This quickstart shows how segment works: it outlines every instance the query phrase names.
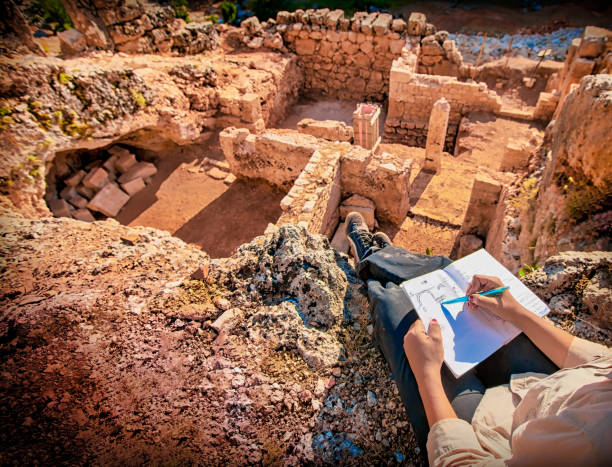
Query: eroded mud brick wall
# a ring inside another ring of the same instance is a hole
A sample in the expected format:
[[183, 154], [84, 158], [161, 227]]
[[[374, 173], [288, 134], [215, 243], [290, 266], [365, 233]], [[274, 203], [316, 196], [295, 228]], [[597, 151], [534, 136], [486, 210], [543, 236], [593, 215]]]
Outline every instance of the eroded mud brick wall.
[[393, 60], [399, 56], [404, 45], [408, 27], [404, 20], [394, 19], [388, 14], [357, 12], [352, 19], [345, 18], [342, 10], [319, 9], [293, 12], [279, 12], [277, 19], [277, 29], [282, 35], [287, 48], [298, 55], [305, 75], [304, 89], [307, 93], [328, 95], [342, 99], [348, 99], [384, 101], [388, 95], [389, 85], [389, 73]]

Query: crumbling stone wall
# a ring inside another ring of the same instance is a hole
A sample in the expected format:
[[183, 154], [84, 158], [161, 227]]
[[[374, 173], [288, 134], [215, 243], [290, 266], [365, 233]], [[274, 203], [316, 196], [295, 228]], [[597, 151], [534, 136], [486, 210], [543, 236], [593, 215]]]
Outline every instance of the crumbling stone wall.
[[195, 54], [214, 49], [217, 45], [218, 35], [212, 23], [207, 22], [203, 23], [193, 22], [188, 24], [183, 20], [175, 17], [172, 6], [157, 6], [145, 5], [138, 0], [63, 0], [64, 5], [76, 28], [84, 35], [88, 46], [106, 49], [114, 48], [120, 52], [133, 53], [164, 53], [175, 52], [179, 54]]
[[445, 150], [452, 153], [460, 119], [463, 115], [473, 111], [481, 111], [497, 113], [501, 110], [501, 99], [495, 92], [488, 89], [485, 83], [461, 81], [453, 77], [420, 74], [416, 72], [418, 64], [418, 55], [412, 50], [406, 50], [403, 56], [394, 61], [390, 76], [390, 86], [389, 103], [384, 136], [387, 141], [398, 142], [412, 146], [425, 147], [429, 119], [434, 103], [443, 97], [450, 103], [450, 114], [445, 146]]
[[298, 55], [305, 77], [304, 90], [308, 93], [328, 95], [342, 99], [350, 99], [382, 101], [387, 97], [389, 86], [389, 71], [393, 60], [399, 56], [404, 45], [407, 32], [406, 22], [400, 19], [395, 20], [388, 14], [357, 12], [352, 19], [345, 18], [342, 10], [319, 9], [315, 10], [289, 12], [278, 12], [275, 29], [281, 34], [288, 49]]

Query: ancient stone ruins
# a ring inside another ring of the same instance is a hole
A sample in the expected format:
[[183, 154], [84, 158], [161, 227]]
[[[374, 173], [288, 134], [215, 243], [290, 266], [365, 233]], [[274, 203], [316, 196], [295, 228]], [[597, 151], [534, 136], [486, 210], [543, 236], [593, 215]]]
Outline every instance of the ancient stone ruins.
[[177, 18], [172, 7], [139, 1], [65, 1], [74, 29], [58, 34], [55, 54], [25, 32], [25, 18], [10, 0], [3, 8], [12, 15], [3, 21], [0, 66], [0, 188], [2, 276], [0, 411], [3, 426], [1, 462], [264, 464], [423, 463], [386, 364], [374, 344], [365, 289], [356, 274], [343, 231], [348, 212], [361, 211], [371, 229], [385, 230], [395, 244], [424, 255], [426, 251], [458, 258], [483, 247], [529, 284], [551, 306], [551, 320], [575, 334], [611, 344], [610, 250], [612, 178], [612, 31], [590, 26], [569, 44], [565, 62], [509, 56], [495, 61], [466, 62], [455, 41], [416, 11], [404, 19], [387, 14], [324, 9], [284, 12], [262, 23], [254, 15], [238, 27]]

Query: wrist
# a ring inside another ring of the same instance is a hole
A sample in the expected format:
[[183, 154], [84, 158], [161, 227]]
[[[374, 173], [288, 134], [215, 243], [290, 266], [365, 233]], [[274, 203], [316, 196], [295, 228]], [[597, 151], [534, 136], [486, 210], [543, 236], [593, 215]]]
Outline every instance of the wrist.
[[512, 324], [513, 324], [520, 329], [523, 329], [528, 321], [535, 316], [534, 314], [529, 312], [526, 308], [519, 304], [518, 304], [516, 309], [513, 315]]
[[415, 377], [417, 381], [419, 388], [431, 390], [432, 388], [437, 386], [441, 386], [441, 371], [440, 367], [436, 368], [430, 367], [422, 369], [419, 373], [415, 373]]

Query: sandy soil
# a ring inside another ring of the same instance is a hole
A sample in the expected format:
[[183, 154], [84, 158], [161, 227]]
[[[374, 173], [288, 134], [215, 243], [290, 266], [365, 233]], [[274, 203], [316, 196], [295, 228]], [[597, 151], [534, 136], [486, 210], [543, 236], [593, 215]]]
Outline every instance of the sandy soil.
[[124, 225], [153, 227], [165, 230], [187, 242], [197, 245], [214, 258], [229, 256], [240, 245], [263, 233], [269, 222], [275, 223], [281, 213], [280, 202], [285, 193], [262, 182], [247, 180], [238, 180], [228, 186], [224, 182], [210, 177], [204, 164], [204, 157], [220, 160], [224, 159], [216, 136], [206, 145], [181, 148], [165, 151], [157, 164], [159, 170], [149, 186], [133, 197], [117, 216], [117, 220]]

